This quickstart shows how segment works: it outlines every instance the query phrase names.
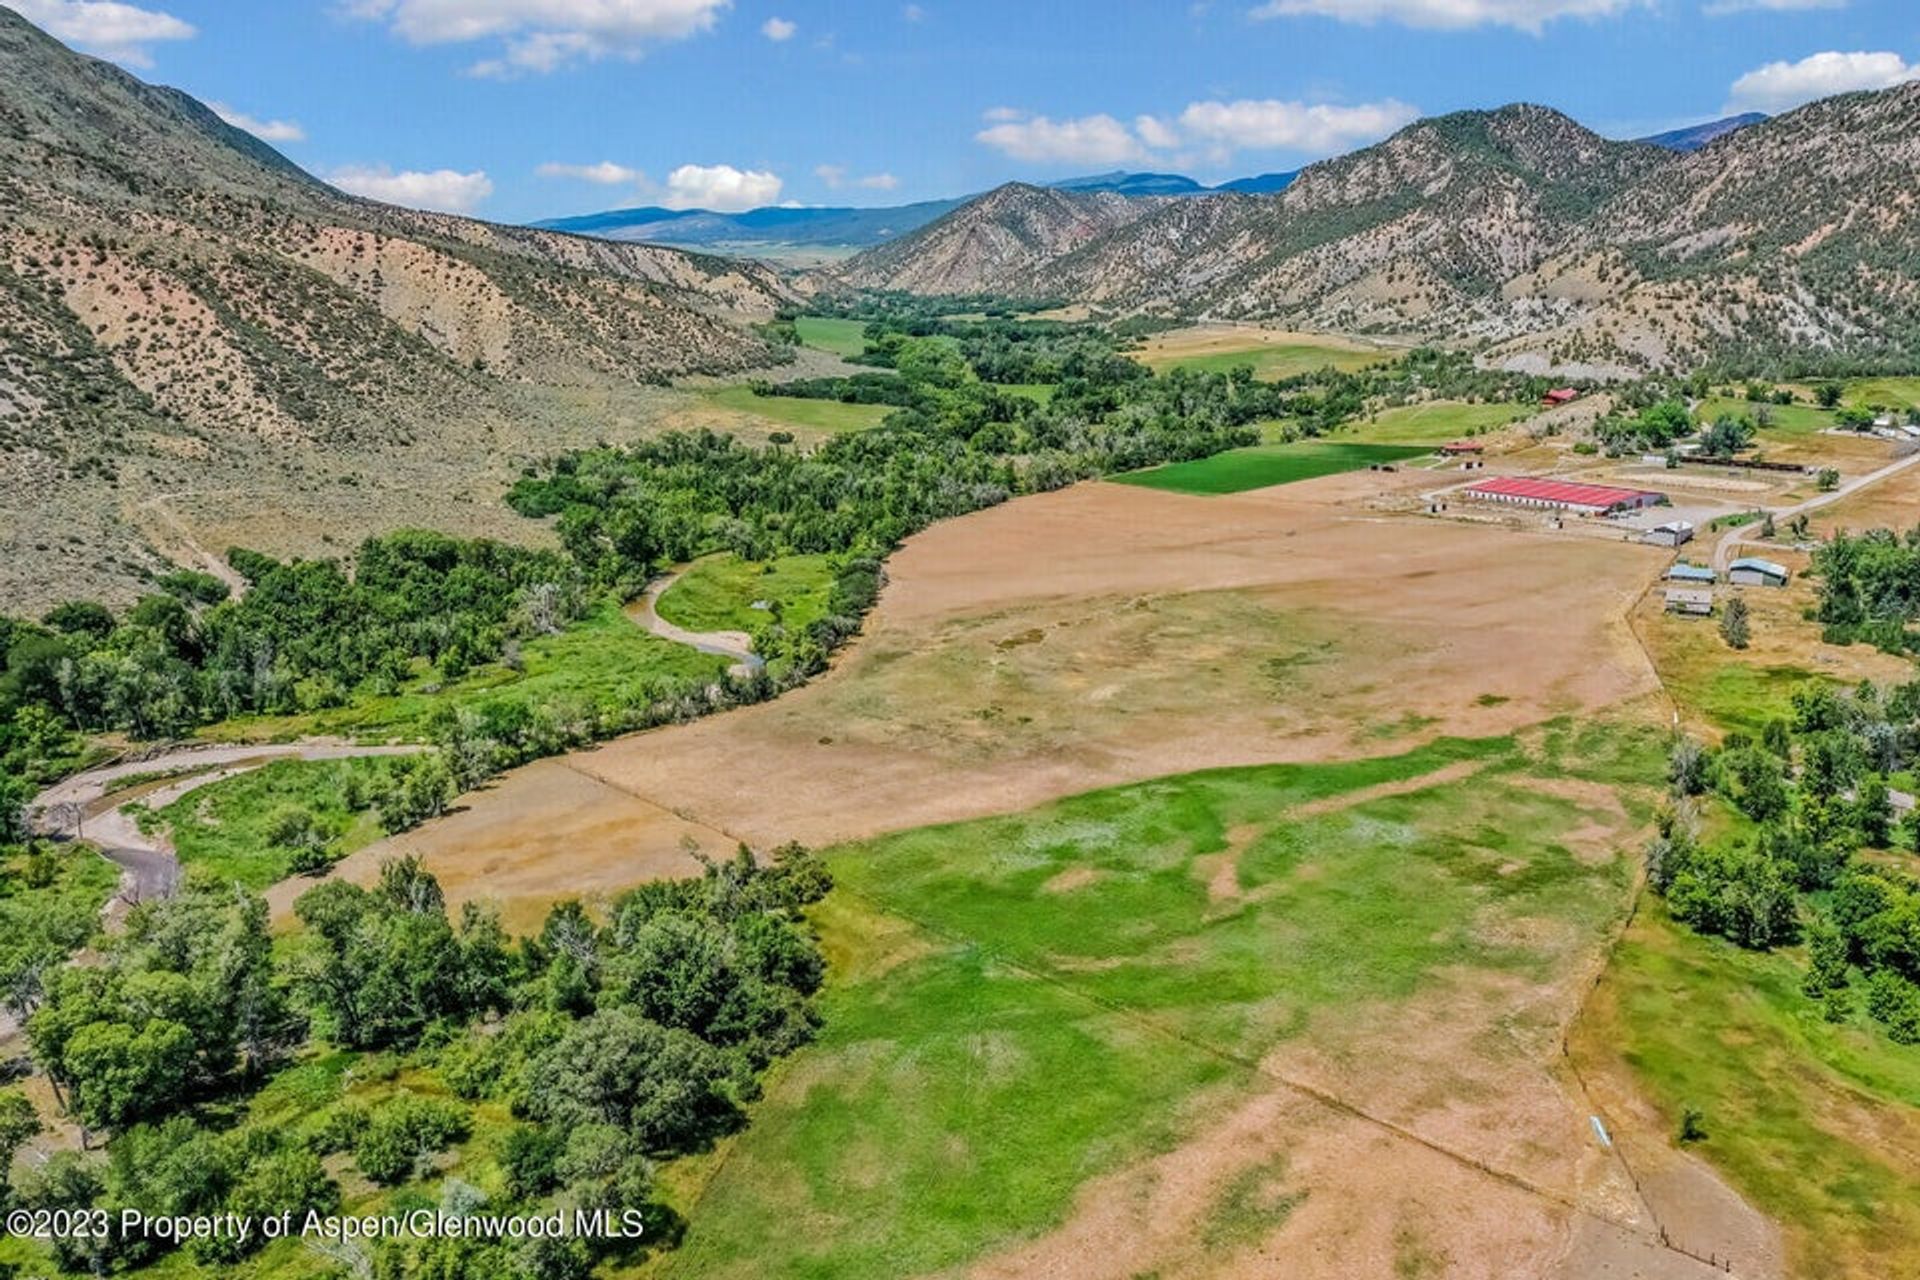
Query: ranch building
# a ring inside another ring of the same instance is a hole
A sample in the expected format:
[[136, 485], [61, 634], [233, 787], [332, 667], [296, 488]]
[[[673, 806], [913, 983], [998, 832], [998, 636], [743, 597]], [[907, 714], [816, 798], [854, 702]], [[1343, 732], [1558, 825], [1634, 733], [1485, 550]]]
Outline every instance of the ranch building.
[[1465, 496], [1481, 500], [1542, 509], [1570, 511], [1586, 515], [1608, 515], [1647, 508], [1667, 502], [1666, 496], [1658, 492], [1535, 477], [1492, 477], [1469, 486], [1464, 491]]
[[1786, 567], [1777, 563], [1756, 557], [1749, 557], [1734, 560], [1729, 568], [1729, 580], [1735, 584], [1785, 587], [1790, 577], [1790, 572]]
[[1680, 562], [1670, 567], [1666, 575], [1667, 580], [1681, 583], [1711, 585], [1717, 581], [1717, 576], [1713, 568]]
[[1708, 616], [1712, 614], [1713, 594], [1710, 590], [1686, 588], [1672, 588], [1665, 592], [1666, 609], [1670, 612], [1686, 616]]
[[1686, 521], [1671, 521], [1657, 526], [1646, 533], [1644, 541], [1651, 544], [1672, 547], [1677, 547], [1694, 539], [1694, 525]]
[[1580, 392], [1573, 388], [1567, 387], [1550, 390], [1542, 397], [1542, 405], [1549, 407], [1558, 407], [1570, 403], [1579, 398]]

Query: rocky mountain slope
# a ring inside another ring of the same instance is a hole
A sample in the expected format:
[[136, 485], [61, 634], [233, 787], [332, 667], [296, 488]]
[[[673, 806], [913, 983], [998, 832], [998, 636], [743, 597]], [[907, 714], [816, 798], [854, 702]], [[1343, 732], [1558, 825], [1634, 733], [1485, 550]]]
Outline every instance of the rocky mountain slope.
[[156, 560], [147, 505], [157, 493], [229, 485], [250, 498], [309, 497], [316, 477], [346, 488], [411, 479], [418, 498], [369, 508], [336, 531], [347, 538], [410, 507], [419, 521], [508, 452], [542, 452], [541, 426], [565, 421], [581, 402], [623, 402], [674, 375], [765, 365], [774, 353], [750, 328], [790, 295], [778, 275], [752, 264], [399, 209], [339, 194], [181, 92], [144, 84], [111, 65], [72, 53], [5, 8], [0, 11], [0, 367], [0, 535], [31, 552], [0, 565], [0, 596], [124, 592]]
[[[1603, 139], [1551, 109], [1524, 105], [1418, 121], [1379, 145], [1307, 168], [1279, 195], [1190, 197], [1053, 247], [1002, 221], [990, 196], [958, 210], [911, 240], [853, 259], [846, 275], [861, 284], [945, 293], [954, 285], [1087, 301], [1115, 311], [1273, 320], [1326, 329], [1396, 332], [1485, 344], [1489, 359], [1519, 367], [1598, 373], [1684, 367], [1701, 361], [1780, 362], [1911, 360], [1920, 319], [1914, 272], [1920, 265], [1920, 84], [1841, 97], [1730, 131], [1692, 152]], [[950, 241], [988, 245], [1004, 234], [1026, 247], [1004, 271], [954, 271]]]
[[1180, 205], [1201, 197], [1130, 197], [1107, 191], [1076, 192], [1009, 182], [911, 234], [858, 255], [847, 266], [843, 279], [854, 285], [936, 294], [1027, 292], [1034, 271], [1108, 233], [1135, 222], [1163, 208]]

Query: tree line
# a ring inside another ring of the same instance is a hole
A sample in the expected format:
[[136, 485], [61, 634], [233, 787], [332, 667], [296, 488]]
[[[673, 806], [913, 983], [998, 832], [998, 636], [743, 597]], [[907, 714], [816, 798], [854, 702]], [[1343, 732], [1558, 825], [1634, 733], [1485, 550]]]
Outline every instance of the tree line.
[[[387, 863], [373, 888], [329, 881], [297, 900], [301, 934], [276, 947], [260, 898], [199, 880], [175, 899], [140, 905], [93, 964], [58, 969], [24, 1012], [32, 1053], [68, 1115], [101, 1145], [59, 1152], [0, 1187], [0, 1208], [111, 1210], [114, 1231], [53, 1241], [54, 1260], [64, 1272], [95, 1275], [153, 1265], [173, 1246], [116, 1230], [121, 1209], [157, 1215], [327, 1213], [339, 1209], [343, 1190], [329, 1163], [343, 1160], [376, 1187], [433, 1189], [452, 1212], [635, 1211], [648, 1225], [643, 1241], [450, 1239], [380, 1241], [358, 1263], [370, 1274], [548, 1279], [583, 1277], [609, 1256], [672, 1241], [677, 1224], [654, 1192], [654, 1162], [703, 1147], [738, 1126], [767, 1066], [813, 1036], [824, 961], [801, 911], [829, 891], [829, 874], [811, 852], [789, 844], [761, 862], [745, 850], [694, 879], [646, 885], [621, 897], [603, 922], [572, 901], [555, 906], [538, 935], [511, 941], [491, 914], [472, 905], [451, 913], [437, 881], [412, 859]], [[12, 1090], [0, 1092], [0, 1153], [10, 1156], [39, 1129], [32, 1107]], [[236, 1263], [261, 1245], [260, 1238], [188, 1243], [201, 1262]], [[445, 1157], [485, 1125], [489, 1139], [463, 1151], [457, 1177], [443, 1175]], [[293, 1116], [260, 1103], [290, 1088], [303, 1102]]]

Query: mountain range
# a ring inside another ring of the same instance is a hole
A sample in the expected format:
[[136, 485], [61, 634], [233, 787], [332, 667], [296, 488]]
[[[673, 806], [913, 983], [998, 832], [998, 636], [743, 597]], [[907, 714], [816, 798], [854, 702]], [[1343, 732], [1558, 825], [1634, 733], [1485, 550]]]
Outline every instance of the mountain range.
[[845, 283], [862, 287], [1071, 299], [1113, 312], [1268, 321], [1340, 331], [1388, 332], [1475, 343], [1492, 363], [1606, 376], [1718, 363], [1818, 365], [1823, 358], [1910, 364], [1920, 330], [1920, 84], [1823, 100], [1782, 116], [1733, 128], [1700, 146], [1608, 141], [1547, 107], [1520, 105], [1417, 121], [1378, 145], [1306, 168], [1278, 195], [1127, 199], [1011, 184], [954, 210], [904, 239], [862, 252], [839, 269]]
[[[340, 534], [388, 523], [396, 510], [455, 526], [476, 524], [468, 489], [478, 476], [540, 446], [543, 431], [582, 433], [580, 406], [597, 404], [612, 422], [666, 378], [764, 365], [777, 355], [751, 328], [792, 297], [788, 281], [759, 262], [575, 237], [381, 205], [335, 191], [189, 97], [70, 51], [6, 8], [0, 11], [0, 385], [0, 524], [9, 543], [36, 549], [0, 562], [0, 596], [58, 588], [75, 595], [120, 594], [155, 562], [143, 548], [172, 535], [166, 505], [259, 489], [300, 496]], [[285, 535], [301, 521], [285, 512], [269, 536]]]
[[[736, 213], [651, 206], [619, 209], [537, 222], [536, 227], [631, 242], [648, 242], [747, 254], [792, 263], [829, 261], [856, 250], [885, 243], [927, 225], [978, 195], [895, 206], [869, 207], [769, 206]], [[1072, 192], [1109, 193], [1140, 197], [1281, 193], [1298, 175], [1297, 171], [1274, 172], [1234, 179], [1210, 187], [1181, 174], [1114, 171], [1034, 185]], [[1767, 118], [1756, 112], [1654, 135], [1640, 140], [1675, 151], [1695, 151], [1716, 138]]]

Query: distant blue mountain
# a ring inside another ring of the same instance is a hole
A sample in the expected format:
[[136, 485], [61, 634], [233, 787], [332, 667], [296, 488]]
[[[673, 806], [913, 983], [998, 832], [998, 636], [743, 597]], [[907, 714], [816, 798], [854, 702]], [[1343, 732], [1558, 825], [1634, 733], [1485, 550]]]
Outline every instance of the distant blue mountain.
[[[643, 241], [772, 257], [800, 257], [853, 251], [890, 241], [936, 220], [973, 196], [879, 208], [770, 206], [737, 213], [671, 209], [655, 206], [628, 208], [540, 221], [536, 227], [623, 241]], [[1117, 171], [1041, 184], [1077, 193], [1110, 192], [1132, 197], [1201, 195], [1225, 191], [1247, 194], [1271, 194], [1285, 189], [1297, 175], [1287, 172], [1241, 178], [1210, 188], [1185, 175]]]
[[1682, 153], [1697, 151], [1720, 137], [1768, 119], [1763, 113], [1746, 113], [1647, 137], [1637, 140]]

